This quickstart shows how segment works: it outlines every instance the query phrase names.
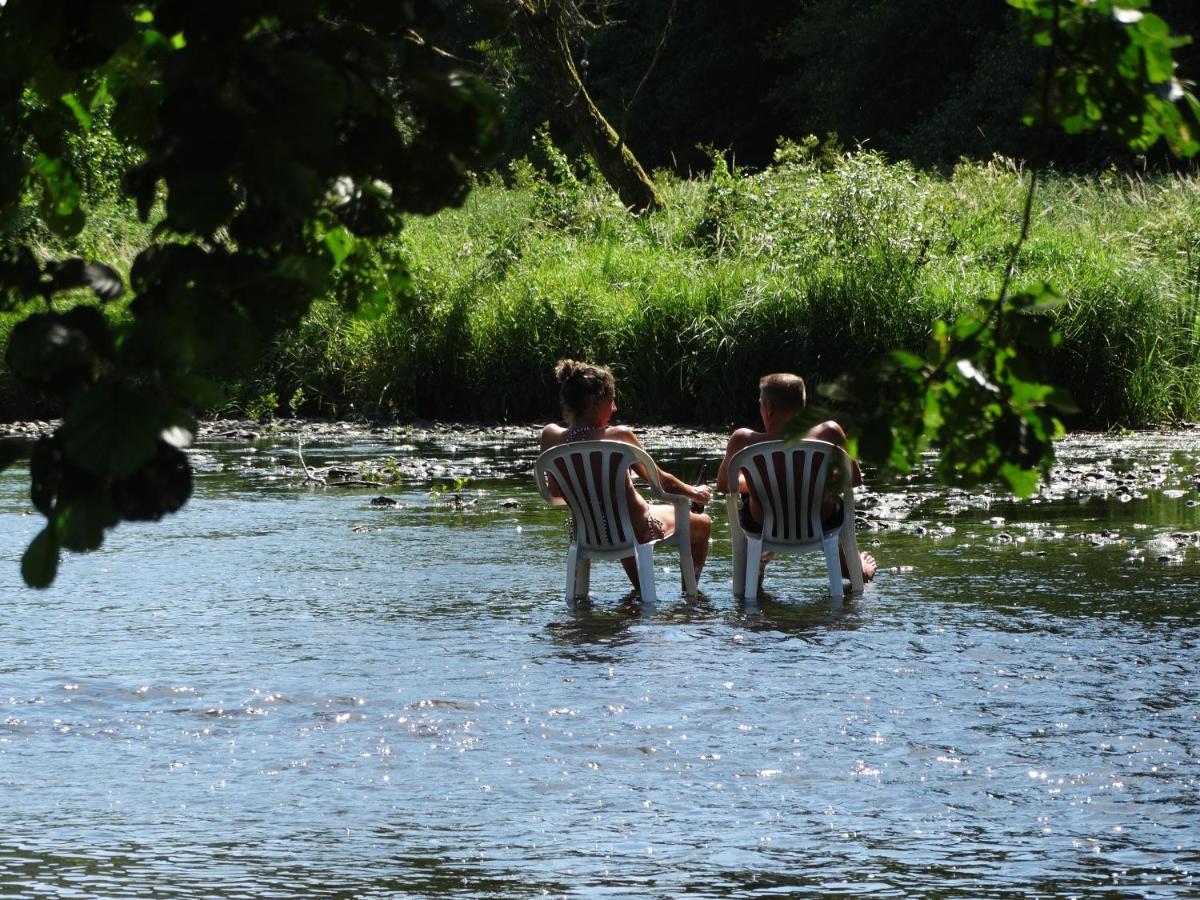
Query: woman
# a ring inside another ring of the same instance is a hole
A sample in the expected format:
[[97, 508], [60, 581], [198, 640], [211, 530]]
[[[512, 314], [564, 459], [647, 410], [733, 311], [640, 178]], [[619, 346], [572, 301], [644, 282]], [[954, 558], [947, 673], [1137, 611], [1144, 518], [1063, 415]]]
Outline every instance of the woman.
[[[629, 427], [609, 425], [617, 408], [614, 377], [607, 368], [569, 360], [557, 363], [555, 374], [560, 386], [560, 402], [567, 425], [547, 424], [541, 434], [541, 451], [575, 441], [608, 440], [620, 441], [641, 448], [641, 443]], [[675, 507], [667, 504], [649, 504], [635, 489], [631, 479], [628, 484], [630, 512], [637, 540], [642, 543], [667, 536], [675, 531]], [[712, 519], [703, 513], [690, 512], [691, 549], [697, 582], [707, 556]], [[660, 468], [659, 473], [665, 491], [688, 497], [701, 508], [711, 500], [712, 489], [706, 485], [690, 486]], [[633, 586], [639, 590], [635, 559], [628, 558], [621, 561]], [[643, 467], [639, 465], [632, 469], [645, 478]], [[557, 486], [551, 483], [551, 490], [557, 493]]]

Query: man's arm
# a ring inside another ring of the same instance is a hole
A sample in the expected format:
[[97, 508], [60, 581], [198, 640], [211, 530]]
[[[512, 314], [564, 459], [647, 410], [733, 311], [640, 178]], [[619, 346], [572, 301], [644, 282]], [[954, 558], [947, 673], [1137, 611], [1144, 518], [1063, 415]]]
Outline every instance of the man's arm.
[[737, 486], [727, 484], [729, 477], [729, 468], [730, 462], [736, 453], [753, 442], [756, 433], [752, 429], [744, 428], [734, 432], [728, 441], [726, 451], [716, 478], [716, 491], [728, 493], [736, 491]]
[[[813, 427], [805, 434], [805, 438], [825, 441], [846, 449], [848, 441], [844, 431], [840, 424], [833, 420], [828, 420]], [[852, 486], [858, 487], [863, 484], [862, 474], [857, 460], [851, 458], [852, 474]]]

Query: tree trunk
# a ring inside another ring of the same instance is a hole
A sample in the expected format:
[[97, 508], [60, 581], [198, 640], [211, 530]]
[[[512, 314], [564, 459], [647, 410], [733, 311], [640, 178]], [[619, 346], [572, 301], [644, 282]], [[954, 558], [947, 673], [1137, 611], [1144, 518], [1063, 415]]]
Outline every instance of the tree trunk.
[[564, 28], [553, 10], [536, 9], [534, 3], [518, 2], [512, 4], [512, 26], [522, 53], [532, 70], [535, 82], [563, 110], [576, 133], [581, 138], [601, 173], [627, 208], [638, 214], [663, 208], [665, 204], [648, 176], [632, 152], [605, 118], [590, 97], [578, 74]]

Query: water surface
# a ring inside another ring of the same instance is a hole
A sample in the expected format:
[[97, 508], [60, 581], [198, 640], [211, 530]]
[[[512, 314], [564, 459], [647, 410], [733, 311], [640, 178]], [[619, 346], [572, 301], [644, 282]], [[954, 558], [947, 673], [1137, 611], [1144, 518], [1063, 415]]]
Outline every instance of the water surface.
[[[429, 480], [384, 489], [404, 507], [371, 508], [377, 490], [321, 488], [299, 480], [288, 443], [213, 441], [196, 449], [197, 493], [184, 512], [153, 526], [122, 525], [97, 553], [66, 558], [53, 589], [36, 593], [19, 586], [18, 557], [43, 520], [30, 514], [22, 472], [0, 475], [0, 817], [0, 892], [14, 896], [507, 896], [718, 897], [862, 894], [881, 896], [1186, 896], [1200, 892], [1200, 709], [1197, 695], [1200, 589], [1197, 440], [1196, 434], [1080, 439], [1065, 445], [1062, 490], [1035, 503], [947, 492], [922, 481], [875, 486], [877, 505], [901, 507], [887, 528], [859, 534], [884, 567], [863, 597], [830, 603], [819, 556], [772, 562], [765, 600], [748, 609], [729, 594], [729, 543], [721, 510], [699, 600], [680, 597], [670, 551], [660, 554], [659, 606], [643, 610], [628, 593], [617, 565], [596, 565], [592, 599], [569, 609], [561, 598], [565, 541], [560, 511], [543, 508], [527, 474], [535, 450], [518, 436], [465, 444], [447, 433], [399, 443], [391, 434], [304, 448], [309, 465], [419, 458], [438, 466], [442, 482], [465, 470], [488, 473], [466, 486], [474, 506], [455, 510], [429, 496]], [[720, 448], [701, 437], [649, 449], [683, 476]], [[1114, 475], [1129, 475], [1127, 492], [1112, 490]]]

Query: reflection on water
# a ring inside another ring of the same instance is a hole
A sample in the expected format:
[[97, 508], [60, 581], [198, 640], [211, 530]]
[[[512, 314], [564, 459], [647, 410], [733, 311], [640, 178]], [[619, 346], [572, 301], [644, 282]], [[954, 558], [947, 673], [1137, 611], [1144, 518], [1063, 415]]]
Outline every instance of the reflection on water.
[[[467, 508], [440, 507], [420, 481], [387, 490], [403, 506], [371, 508], [370, 493], [299, 486], [287, 446], [206, 446], [198, 452], [197, 496], [184, 513], [151, 527], [121, 526], [98, 553], [68, 558], [53, 589], [36, 594], [18, 587], [17, 559], [37, 528], [17, 475], [0, 476], [0, 624], [7, 652], [0, 660], [0, 887], [15, 895], [140, 896], [740, 896], [782, 894], [1177, 896], [1200, 890], [1200, 710], [1196, 691], [1200, 565], [1196, 440], [1167, 437], [1129, 441], [1082, 438], [1064, 448], [1064, 466], [1129, 473], [1138, 454], [1159, 471], [1127, 488], [1027, 503], [951, 494], [919, 481], [878, 491], [907, 513], [862, 536], [883, 570], [863, 596], [830, 603], [819, 556], [772, 562], [765, 596], [749, 607], [729, 595], [729, 546], [719, 508], [712, 557], [695, 601], [676, 594], [672, 554], [659, 554], [660, 604], [646, 609], [631, 596], [618, 565], [595, 565], [592, 598], [570, 607], [561, 600], [565, 550], [560, 511], [543, 508], [526, 476], [535, 449], [520, 442], [449, 450], [436, 442], [413, 450], [450, 472], [452, 459], [485, 459], [490, 477], [470, 484]], [[383, 457], [392, 446], [306, 446], [310, 466]], [[658, 453], [681, 471], [720, 448], [699, 440]]]

